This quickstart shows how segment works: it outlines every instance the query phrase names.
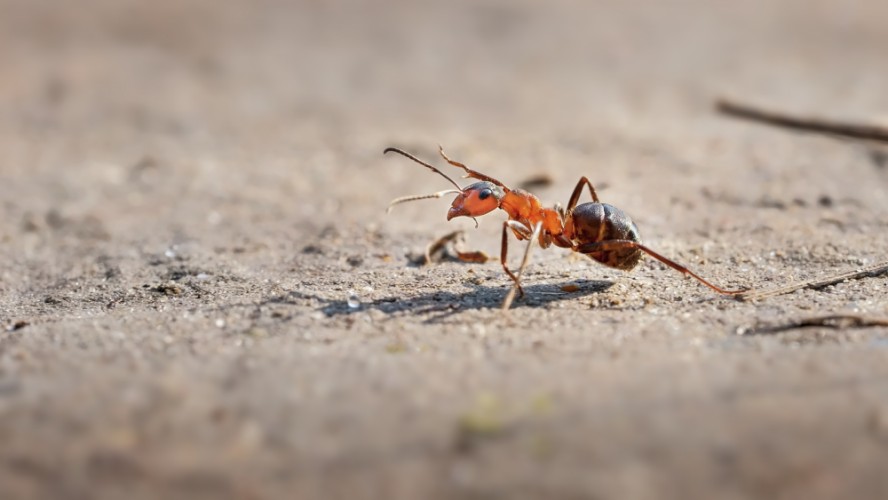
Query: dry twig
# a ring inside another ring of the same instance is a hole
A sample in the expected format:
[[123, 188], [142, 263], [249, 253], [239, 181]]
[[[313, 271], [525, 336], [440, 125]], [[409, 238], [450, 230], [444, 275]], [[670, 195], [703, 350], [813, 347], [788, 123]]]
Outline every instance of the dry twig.
[[716, 109], [723, 114], [734, 117], [794, 130], [826, 134], [851, 139], [865, 140], [888, 143], [888, 128], [878, 125], [836, 121], [813, 117], [807, 117], [788, 114], [742, 103], [721, 99], [716, 102]]
[[774, 334], [800, 328], [825, 327], [836, 329], [859, 328], [882, 326], [888, 326], [888, 319], [878, 318], [869, 318], [857, 315], [840, 314], [799, 319], [785, 323], [773, 325], [767, 325], [744, 328], [739, 328], [737, 332], [740, 335], [759, 335]]
[[737, 295], [741, 300], [748, 301], [752, 301], [787, 294], [803, 289], [817, 289], [845, 281], [850, 280], [879, 276], [888, 272], [888, 261], [882, 262], [840, 274], [825, 278], [809, 280], [782, 287], [766, 290], [753, 290]]
[[484, 251], [463, 251], [462, 249], [465, 243], [465, 233], [461, 229], [447, 234], [430, 243], [426, 248], [422, 260], [416, 262], [424, 265], [428, 265], [435, 262], [442, 262], [448, 260], [453, 260], [472, 263], [484, 263], [491, 259]]

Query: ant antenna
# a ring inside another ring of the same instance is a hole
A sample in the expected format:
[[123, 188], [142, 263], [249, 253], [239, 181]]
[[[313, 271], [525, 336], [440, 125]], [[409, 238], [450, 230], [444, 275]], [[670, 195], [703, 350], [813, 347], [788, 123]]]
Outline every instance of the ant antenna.
[[[438, 198], [448, 194], [462, 194], [462, 191], [452, 190], [446, 190], [426, 195], [411, 195], [397, 198], [391, 201], [385, 213], [390, 213], [392, 209], [395, 205], [407, 202], [425, 199]], [[475, 223], [476, 229], [479, 225], [477, 219], [478, 218], [472, 217]]]
[[461, 162], [455, 161], [448, 157], [445, 153], [442, 146], [439, 143], [439, 153], [443, 159], [453, 166], [463, 169], [467, 175], [465, 177], [478, 179], [482, 181], [490, 182], [502, 188], [507, 192], [511, 190], [501, 182], [491, 177], [471, 169]]
[[[385, 149], [383, 153], [385, 154], [390, 152], [394, 152], [406, 157], [423, 166], [437, 173], [446, 179], [454, 185], [461, 194], [463, 190], [456, 182], [441, 171], [433, 166], [402, 150], [392, 147], [390, 147]], [[407, 199], [402, 201], [408, 201]]]
[[450, 194], [460, 194], [463, 192], [449, 189], [435, 193], [426, 195], [413, 195], [401, 197], [392, 200], [386, 211], [388, 214], [395, 205], [411, 201], [426, 199], [436, 198], [440, 198], [445, 195]]

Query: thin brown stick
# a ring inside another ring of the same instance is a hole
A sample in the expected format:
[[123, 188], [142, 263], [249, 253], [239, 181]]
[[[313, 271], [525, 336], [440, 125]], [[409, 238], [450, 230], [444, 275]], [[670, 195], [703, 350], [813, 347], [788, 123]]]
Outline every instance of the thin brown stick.
[[762, 335], [779, 333], [795, 329], [817, 327], [824, 327], [837, 329], [860, 328], [883, 326], [888, 326], [888, 319], [878, 318], [870, 318], [857, 315], [837, 314], [824, 316], [799, 319], [785, 323], [773, 325], [764, 325], [738, 329], [737, 333], [740, 335]]
[[888, 143], [888, 128], [876, 125], [851, 122], [842, 122], [813, 117], [807, 117], [788, 114], [742, 103], [721, 99], [716, 102], [716, 108], [720, 113], [730, 116], [789, 129], [833, 135], [845, 138], [875, 141]]
[[879, 263], [829, 277], [804, 281], [786, 286], [768, 290], [752, 290], [738, 295], [739, 298], [745, 301], [751, 301], [763, 299], [790, 293], [803, 289], [816, 289], [842, 282], [847, 280], [851, 280], [879, 276], [888, 272], [888, 261], [884, 261]]

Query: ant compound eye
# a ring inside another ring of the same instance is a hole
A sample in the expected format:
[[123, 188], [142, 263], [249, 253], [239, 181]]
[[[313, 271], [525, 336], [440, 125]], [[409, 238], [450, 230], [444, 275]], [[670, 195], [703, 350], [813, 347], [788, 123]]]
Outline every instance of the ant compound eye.
[[479, 198], [480, 200], [484, 200], [491, 196], [493, 192], [489, 189], [485, 188], [479, 194]]

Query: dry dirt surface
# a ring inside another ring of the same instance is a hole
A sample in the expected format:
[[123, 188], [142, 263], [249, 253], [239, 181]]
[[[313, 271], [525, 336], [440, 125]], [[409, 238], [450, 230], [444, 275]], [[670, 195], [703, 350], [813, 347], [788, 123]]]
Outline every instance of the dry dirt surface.
[[[400, 146], [438, 165], [437, 143], [452, 156], [513, 186], [544, 175], [552, 182], [533, 189], [545, 203], [563, 203], [581, 175], [593, 180], [602, 199], [632, 214], [647, 244], [725, 287], [772, 288], [884, 262], [888, 245], [888, 160], [879, 146], [784, 131], [718, 116], [713, 101], [724, 95], [794, 112], [888, 124], [888, 3], [881, 1], [706, 1], [260, 2], [92, 0], [78, 2], [2, 0], [0, 10], [0, 494], [3, 499], [347, 498], [844, 499], [888, 498], [888, 327], [850, 324], [766, 330], [827, 313], [888, 318], [888, 275], [876, 275], [754, 301], [725, 298], [649, 258], [628, 274], [560, 249], [536, 250], [525, 274], [527, 295], [506, 314], [498, 308], [511, 283], [498, 262], [414, 264], [428, 243], [456, 229], [467, 230], [466, 248], [498, 256], [503, 213], [446, 222], [447, 198], [385, 208], [393, 197], [447, 190], [447, 181], [383, 148]], [[510, 264], [517, 265], [522, 246], [512, 241]]]

